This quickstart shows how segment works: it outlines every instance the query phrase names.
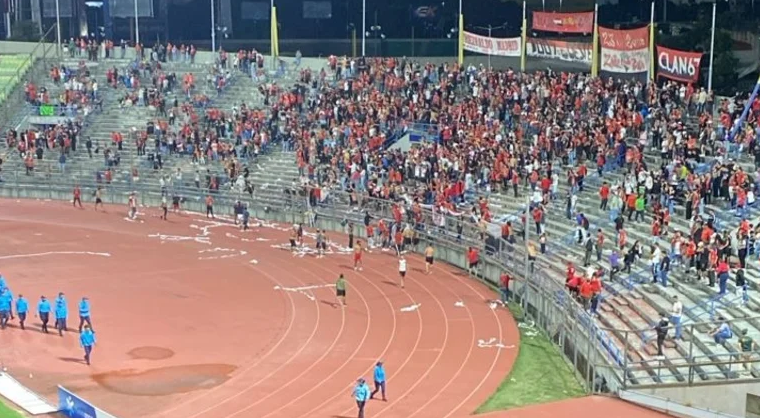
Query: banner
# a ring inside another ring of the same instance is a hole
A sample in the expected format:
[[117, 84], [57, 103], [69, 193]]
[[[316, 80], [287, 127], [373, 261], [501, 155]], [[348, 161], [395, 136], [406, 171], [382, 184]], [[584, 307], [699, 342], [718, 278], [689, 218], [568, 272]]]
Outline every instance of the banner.
[[71, 392], [61, 386], [58, 386], [59, 408], [61, 413], [67, 417], [72, 418], [115, 418], [114, 416], [103, 411], [95, 407], [83, 399]]
[[537, 12], [533, 12], [533, 30], [554, 32], [567, 33], [576, 33], [589, 34], [593, 32], [594, 18], [594, 12], [567, 13]]
[[486, 36], [482, 36], [469, 32], [464, 31], [464, 49], [468, 51], [484, 54], [497, 56], [518, 57], [521, 55], [521, 37], [509, 38], [490, 38]]
[[42, 104], [39, 108], [39, 116], [55, 116], [55, 108], [53, 105], [47, 104]]
[[614, 74], [646, 75], [649, 69], [649, 36], [648, 27], [629, 30], [616, 30], [599, 27], [599, 40], [601, 52], [601, 71]]
[[699, 78], [700, 65], [703, 54], [698, 52], [691, 52], [683, 51], [657, 46], [657, 75], [671, 79], [684, 82], [697, 82]]
[[533, 38], [529, 38], [527, 42], [527, 56], [551, 59], [556, 59], [569, 62], [575, 62], [591, 64], [592, 60], [592, 43], [570, 42], [554, 40], [548, 40]]

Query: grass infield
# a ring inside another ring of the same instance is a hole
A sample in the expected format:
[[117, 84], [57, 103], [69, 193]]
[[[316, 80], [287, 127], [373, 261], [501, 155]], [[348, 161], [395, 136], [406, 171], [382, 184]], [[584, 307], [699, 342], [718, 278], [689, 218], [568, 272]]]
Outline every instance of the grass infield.
[[[576, 377], [571, 367], [564, 359], [558, 348], [542, 333], [536, 328], [521, 324], [520, 335], [519, 353], [515, 363], [510, 373], [502, 382], [494, 394], [482, 405], [478, 409], [475, 413], [484, 413], [504, 410], [537, 404], [579, 397], [586, 395], [585, 391]], [[519, 324], [523, 315], [519, 305], [512, 303], [509, 308]]]
[[23, 418], [25, 416], [12, 407], [8, 406], [8, 403], [4, 402], [5, 401], [0, 400], [0, 418]]

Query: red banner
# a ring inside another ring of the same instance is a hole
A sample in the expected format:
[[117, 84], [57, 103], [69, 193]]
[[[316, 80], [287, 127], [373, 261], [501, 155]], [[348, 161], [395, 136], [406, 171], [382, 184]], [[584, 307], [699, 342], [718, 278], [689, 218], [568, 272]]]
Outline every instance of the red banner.
[[593, 32], [594, 20], [594, 12], [566, 13], [542, 12], [533, 12], [533, 30], [554, 32], [567, 33], [580, 33], [589, 34]]
[[616, 73], [622, 73], [631, 74], [648, 72], [649, 66], [649, 32], [648, 27], [629, 30], [616, 30], [599, 27], [599, 40], [601, 47], [601, 70]]
[[691, 52], [683, 51], [657, 46], [657, 54], [658, 76], [665, 77], [674, 80], [686, 82], [697, 82], [699, 78], [700, 65], [703, 54], [698, 52]]

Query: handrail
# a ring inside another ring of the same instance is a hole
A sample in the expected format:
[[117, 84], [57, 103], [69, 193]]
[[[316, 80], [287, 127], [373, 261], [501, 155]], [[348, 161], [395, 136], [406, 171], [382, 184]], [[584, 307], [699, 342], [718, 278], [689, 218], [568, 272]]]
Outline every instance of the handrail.
[[[654, 360], [636, 362], [630, 358], [630, 350], [634, 349], [628, 338], [645, 330], [612, 329], [599, 326], [579, 305], [575, 304], [563, 285], [538, 270], [532, 277], [516, 289], [520, 298], [534, 298], [539, 295], [545, 301], [539, 308], [535, 299], [529, 304], [540, 312], [532, 315], [542, 328], [553, 334], [559, 328], [569, 331], [575, 329], [594, 342], [598, 354], [590, 352], [582, 354], [592, 359], [592, 363], [601, 367], [610, 367], [621, 376], [633, 376], [637, 373], [648, 373], [655, 376], [660, 369], [693, 369], [713, 366], [720, 367], [742, 364], [735, 353], [667, 359], [660, 368]], [[70, 199], [74, 184], [81, 184], [84, 197], [96, 188], [102, 188], [106, 202], [124, 204], [130, 192], [137, 191], [140, 202], [149, 206], [156, 206], [164, 192], [183, 197], [189, 205], [200, 205], [207, 190], [190, 187], [168, 185], [162, 189], [159, 185], [120, 183], [104, 184], [89, 180], [59, 179], [57, 184], [26, 181], [23, 174], [14, 171], [12, 176], [5, 176], [0, 186], [0, 195], [19, 197], [36, 193], [38, 198]], [[285, 195], [266, 190], [258, 192], [251, 199], [247, 194], [228, 192], [213, 192], [217, 205], [230, 211], [235, 201], [244, 201], [256, 210], [256, 215], [263, 217], [273, 213], [281, 214], [286, 213], [299, 217], [312, 212], [318, 213], [323, 222], [332, 219], [335, 225], [342, 225], [347, 218], [359, 222], [365, 209], [370, 209], [375, 217], [391, 218], [390, 209], [391, 202], [379, 200], [368, 200], [358, 211], [344, 203], [346, 196], [341, 192], [330, 192], [327, 199], [314, 208], [310, 207], [302, 195], [291, 195], [290, 199], [283, 199]], [[461, 267], [467, 246], [478, 245], [478, 241], [465, 236], [459, 237], [449, 224], [438, 226], [426, 219], [426, 223], [417, 229], [422, 238], [435, 241], [462, 254]], [[518, 259], [506, 252], [482, 253], [488, 269], [482, 276], [494, 286], [502, 270], [512, 271], [518, 278], [522, 266]], [[695, 336], [698, 328], [709, 326], [712, 322], [701, 322], [684, 326], [684, 332]], [[624, 386], [630, 387], [645, 383], [647, 379], [621, 377]], [[729, 358], [724, 361], [715, 361], [719, 358]], [[695, 344], [693, 340], [683, 344]], [[574, 342], [577, 348], [581, 342]]]
[[24, 61], [19, 66], [16, 72], [13, 76], [17, 81], [12, 90], [8, 92], [6, 96], [0, 104], [0, 129], [5, 130], [9, 128], [13, 128], [20, 122], [17, 117], [19, 114], [18, 106], [26, 102], [24, 84], [28, 82], [34, 83], [47, 76], [47, 61], [57, 56], [57, 53], [55, 44], [45, 42], [47, 38], [55, 30], [56, 26], [54, 23], [43, 35]]

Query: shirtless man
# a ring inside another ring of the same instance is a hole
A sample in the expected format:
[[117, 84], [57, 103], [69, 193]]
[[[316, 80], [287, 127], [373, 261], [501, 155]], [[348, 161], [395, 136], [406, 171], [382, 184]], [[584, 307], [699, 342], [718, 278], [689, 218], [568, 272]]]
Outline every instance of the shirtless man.
[[354, 270], [357, 271], [361, 271], [363, 267], [362, 256], [362, 254], [364, 250], [361, 240], [357, 240], [356, 244], [354, 246]]
[[427, 275], [431, 274], [431, 269], [434, 263], [434, 258], [435, 250], [432, 245], [428, 244], [424, 252], [425, 260], [425, 270]]

